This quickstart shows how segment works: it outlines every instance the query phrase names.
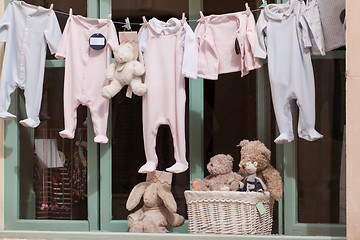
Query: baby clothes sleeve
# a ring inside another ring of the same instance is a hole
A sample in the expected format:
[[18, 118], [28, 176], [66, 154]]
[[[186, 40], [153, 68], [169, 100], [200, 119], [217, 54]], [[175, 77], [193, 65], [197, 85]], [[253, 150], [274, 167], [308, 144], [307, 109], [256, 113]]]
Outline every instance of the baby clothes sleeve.
[[52, 11], [51, 10], [47, 27], [46, 28], [44, 31], [45, 38], [51, 53], [52, 54], [56, 53], [61, 37], [62, 36], [60, 27], [56, 16], [54, 12]]
[[317, 0], [313, 1], [314, 0], [308, 0], [306, 9], [305, 9], [302, 17], [305, 21], [307, 23], [306, 26], [302, 26], [304, 29], [308, 28], [306, 32], [308, 33], [308, 36], [304, 36], [309, 39], [310, 39], [311, 43], [312, 54], [317, 55], [325, 55], [325, 45], [324, 40], [323, 31], [320, 18], [320, 13]]
[[71, 22], [71, 18], [69, 17], [66, 23], [61, 39], [59, 43], [55, 57], [58, 59], [62, 59], [66, 58], [67, 48], [67, 40], [69, 39], [68, 36]]
[[197, 79], [198, 67], [198, 48], [196, 40], [195, 35], [190, 26], [185, 22], [183, 26], [184, 28], [183, 32], [182, 43], [184, 50], [183, 62], [182, 67], [182, 73], [184, 77], [192, 78], [193, 79]]
[[245, 46], [244, 63], [244, 68], [242, 72], [243, 76], [248, 74], [250, 72], [249, 71], [260, 68], [262, 66], [261, 62], [257, 59], [256, 59], [254, 55], [255, 53], [257, 37], [256, 26], [255, 20], [252, 14], [249, 14], [247, 24], [246, 34], [245, 41]]
[[10, 25], [12, 16], [11, 11], [12, 13], [12, 4], [9, 4], [4, 13], [1, 19], [0, 20], [0, 42], [5, 42], [7, 38], [8, 29]]
[[267, 54], [266, 39], [266, 35], [267, 25], [268, 23], [263, 10], [262, 10], [260, 15], [256, 24], [257, 36], [256, 46], [255, 51], [255, 57], [259, 58], [266, 59]]
[[139, 62], [143, 64], [144, 64], [144, 56], [143, 56], [145, 52], [146, 48], [147, 42], [148, 37], [147, 28], [146, 26], [142, 26], [139, 31], [138, 35], [139, 53]]
[[110, 20], [109, 25], [109, 33], [107, 41], [111, 48], [112, 49], [113, 49], [118, 45], [119, 45], [118, 37], [117, 36], [116, 29], [114, 25], [113, 21]]
[[343, 24], [342, 17], [344, 17], [346, 1], [344, 0], [318, 0], [320, 14], [320, 18], [323, 30], [324, 39], [325, 45], [325, 50], [330, 51], [337, 48], [345, 45], [345, 29]]
[[218, 79], [219, 65], [219, 58], [218, 54], [211, 31], [209, 30], [208, 24], [203, 16], [199, 21], [199, 22], [195, 30], [195, 34], [197, 43], [198, 50], [198, 77], [202, 78], [211, 79], [215, 80]]

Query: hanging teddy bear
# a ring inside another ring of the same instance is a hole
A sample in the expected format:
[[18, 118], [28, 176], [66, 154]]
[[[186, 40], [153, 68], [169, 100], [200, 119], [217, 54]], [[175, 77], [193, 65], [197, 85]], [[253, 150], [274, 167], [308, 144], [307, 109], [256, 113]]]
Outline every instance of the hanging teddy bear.
[[145, 69], [143, 65], [139, 62], [133, 59], [133, 51], [132, 47], [130, 43], [120, 45], [116, 46], [113, 50], [115, 62], [110, 65], [106, 70], [105, 75], [110, 82], [108, 86], [103, 87], [102, 92], [102, 96], [108, 99], [113, 97], [126, 85], [128, 85], [126, 96], [131, 98], [132, 94], [133, 93], [139, 96], [143, 96], [147, 91], [146, 84], [142, 83], [141, 76], [145, 73]]

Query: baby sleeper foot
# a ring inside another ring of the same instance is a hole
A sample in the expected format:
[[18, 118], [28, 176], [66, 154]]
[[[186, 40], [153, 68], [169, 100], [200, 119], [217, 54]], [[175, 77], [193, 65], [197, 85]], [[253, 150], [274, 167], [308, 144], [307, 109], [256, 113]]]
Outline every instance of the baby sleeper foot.
[[166, 169], [166, 171], [174, 173], [181, 173], [187, 170], [188, 168], [188, 164], [185, 165], [181, 163], [175, 163], [174, 165]]
[[32, 119], [28, 118], [24, 120], [21, 120], [20, 123], [21, 124], [25, 127], [36, 128], [40, 123], [40, 121], [38, 120], [36, 121]]
[[74, 137], [74, 133], [71, 133], [71, 132], [67, 130], [62, 130], [64, 131], [59, 132], [59, 135], [63, 138], [73, 139]]
[[292, 135], [290, 137], [288, 134], [284, 133], [280, 134], [274, 141], [276, 144], [280, 144], [292, 142], [294, 138]]
[[152, 162], [148, 162], [142, 166], [138, 171], [140, 173], [147, 173], [155, 171], [155, 170], [157, 166], [158, 165]]

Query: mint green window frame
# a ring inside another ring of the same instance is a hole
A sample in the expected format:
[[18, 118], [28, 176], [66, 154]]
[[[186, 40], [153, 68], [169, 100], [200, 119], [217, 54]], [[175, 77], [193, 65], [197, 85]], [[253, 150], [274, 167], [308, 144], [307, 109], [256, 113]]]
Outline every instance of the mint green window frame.
[[[108, 144], [97, 144], [93, 142], [94, 134], [90, 123], [88, 130], [89, 153], [88, 158], [88, 189], [89, 193], [88, 202], [88, 220], [74, 220], [70, 221], [64, 220], [31, 220], [19, 219], [19, 192], [17, 188], [19, 181], [18, 176], [14, 173], [18, 167], [19, 161], [19, 129], [17, 121], [5, 121], [5, 230], [42, 230], [65, 231], [88, 231], [95, 230], [124, 232], [128, 230], [126, 220], [112, 220], [111, 162], [111, 137]], [[337, 224], [307, 224], [298, 222], [296, 161], [297, 141], [277, 147], [277, 169], [282, 173], [284, 181], [284, 198], [279, 203], [278, 207], [279, 234], [294, 235], [304, 235], [345, 236], [346, 229], [345, 225]], [[204, 120], [204, 79], [189, 80], [189, 124], [190, 178], [202, 178], [204, 174], [203, 130]], [[257, 71], [257, 113], [259, 117], [257, 125], [258, 138], [268, 145], [270, 141], [267, 134], [270, 128], [270, 110], [268, 105], [270, 101], [270, 92], [265, 82], [266, 70], [262, 68]], [[88, 17], [99, 18], [106, 18], [111, 11], [111, 0], [87, 0], [88, 11]], [[203, 9], [203, 0], [189, 0], [189, 19], [199, 19], [199, 10]], [[12, 97], [12, 103], [10, 111], [15, 112], [23, 111], [23, 103], [16, 91]], [[345, 59], [345, 51], [335, 51], [320, 59]], [[64, 67], [64, 60], [46, 60], [46, 68], [52, 68]], [[173, 230], [176, 232], [187, 232], [187, 222], [181, 227]], [[191, 27], [195, 29], [197, 22], [191, 22]], [[31, 136], [33, 136], [33, 130], [28, 130]], [[107, 132], [111, 132], [111, 122]], [[285, 1], [277, 0], [278, 4]], [[5, 0], [6, 6], [10, 0]]]
[[[88, 157], [88, 219], [86, 220], [46, 220], [24, 219], [20, 219], [20, 194], [18, 189], [20, 177], [18, 175], [20, 147], [19, 146], [19, 125], [17, 121], [5, 121], [4, 127], [5, 131], [4, 139], [5, 149], [4, 153], [5, 161], [5, 220], [5, 230], [36, 230], [59, 231], [87, 231], [99, 229], [99, 217], [100, 213], [99, 204], [99, 185], [97, 179], [99, 179], [98, 168], [98, 159], [99, 149], [97, 144], [93, 142], [94, 134], [91, 120], [89, 117], [88, 139], [89, 148]], [[19, 97], [19, 92], [17, 89], [12, 95], [12, 102], [9, 111], [18, 113], [24, 111], [24, 104], [23, 99]], [[87, 0], [87, 16], [96, 18], [99, 17], [99, 4], [97, 0]], [[58, 68], [66, 66], [64, 60], [46, 60], [46, 68]], [[32, 140], [32, 148], [34, 148], [33, 138], [34, 134], [34, 129], [26, 128]], [[5, 0], [5, 8], [8, 4], [10, 0]], [[29, 212], [30, 215], [35, 213]], [[87, 116], [90, 116], [89, 111]]]
[[[283, 173], [284, 185], [283, 211], [284, 221], [284, 234], [289, 235], [306, 235], [313, 236], [317, 235], [330, 236], [346, 236], [346, 224], [321, 224], [299, 223], [298, 220], [298, 209], [297, 164], [297, 138], [291, 143], [286, 144], [277, 147], [277, 167]], [[345, 50], [336, 50], [327, 53], [326, 56], [316, 56], [312, 59], [345, 59]]]

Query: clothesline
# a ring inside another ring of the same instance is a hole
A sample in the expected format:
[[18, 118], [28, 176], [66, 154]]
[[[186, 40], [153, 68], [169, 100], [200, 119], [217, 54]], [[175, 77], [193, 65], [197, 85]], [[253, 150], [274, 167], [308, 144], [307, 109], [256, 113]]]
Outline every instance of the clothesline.
[[[69, 16], [69, 13], [64, 12], [56, 10], [54, 10], [54, 12], [65, 15]], [[113, 21], [114, 24], [126, 25], [126, 23], [124, 22]], [[200, 19], [191, 19], [193, 20], [189, 20], [186, 22], [196, 22]], [[130, 25], [141, 25], [144, 23], [130, 23]], [[251, 12], [256, 12], [262, 10], [260, 9], [254, 9], [256, 10], [251, 10]]]

